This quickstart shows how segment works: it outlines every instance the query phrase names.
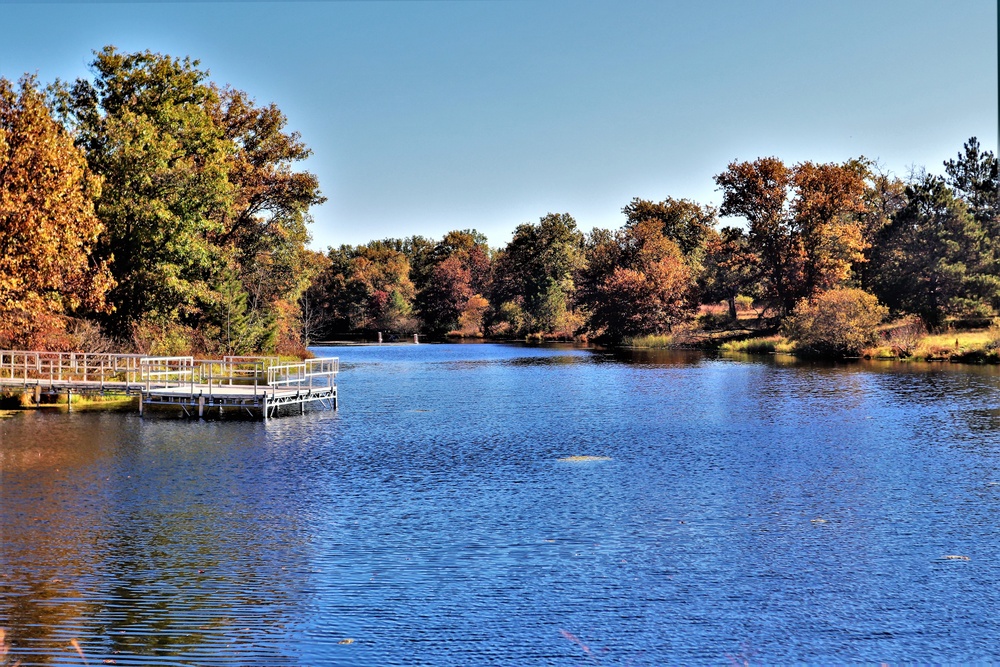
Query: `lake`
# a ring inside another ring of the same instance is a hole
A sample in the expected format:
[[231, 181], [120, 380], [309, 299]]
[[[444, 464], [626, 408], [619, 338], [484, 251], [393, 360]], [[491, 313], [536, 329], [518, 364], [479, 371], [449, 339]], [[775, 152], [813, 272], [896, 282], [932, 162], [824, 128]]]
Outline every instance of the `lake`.
[[614, 665], [1000, 661], [1000, 372], [997, 368], [868, 363], [821, 365], [776, 358], [715, 358], [696, 353], [607, 351], [491, 344], [318, 348], [317, 354], [342, 358], [339, 411], [312, 410], [268, 421], [196, 420], [111, 412], [28, 412], [0, 422], [0, 628], [6, 629], [6, 664], [89, 665]]

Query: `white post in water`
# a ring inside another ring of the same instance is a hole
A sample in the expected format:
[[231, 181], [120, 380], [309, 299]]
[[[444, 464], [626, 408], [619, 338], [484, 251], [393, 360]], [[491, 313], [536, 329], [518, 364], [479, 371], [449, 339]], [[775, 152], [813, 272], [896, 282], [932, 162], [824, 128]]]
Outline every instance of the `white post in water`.
[[382, 332], [381, 334], [381, 332], [378, 332], [377, 337], [377, 341], [380, 346], [383, 342]]
[[418, 335], [419, 334], [414, 334], [414, 341], [413, 339], [414, 344], [419, 344]]

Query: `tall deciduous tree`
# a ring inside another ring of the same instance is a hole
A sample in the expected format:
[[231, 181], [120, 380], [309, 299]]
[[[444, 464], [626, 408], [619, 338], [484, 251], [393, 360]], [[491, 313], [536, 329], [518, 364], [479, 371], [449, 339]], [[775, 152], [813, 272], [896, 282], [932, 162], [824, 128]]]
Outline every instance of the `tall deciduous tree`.
[[211, 240], [235, 257], [235, 268], [247, 293], [250, 312], [258, 320], [275, 320], [282, 336], [286, 329], [302, 318], [285, 319], [284, 310], [297, 310], [299, 298], [313, 277], [313, 266], [307, 246], [310, 238], [307, 226], [310, 221], [309, 208], [325, 201], [315, 175], [294, 169], [296, 163], [312, 155], [298, 133], [286, 131], [287, 118], [275, 105], [259, 106], [243, 92], [230, 87], [220, 89], [213, 86], [215, 94], [206, 99], [208, 111], [230, 145], [228, 156], [228, 179], [233, 189], [232, 204], [224, 213], [222, 230]]
[[459, 319], [467, 307], [471, 298], [477, 296], [481, 299], [488, 291], [491, 273], [490, 250], [485, 236], [475, 230], [456, 230], [448, 233], [422, 257], [423, 264], [420, 270], [412, 271], [417, 291], [416, 303], [426, 332], [432, 335], [442, 335], [459, 327]]
[[737, 296], [744, 295], [754, 297], [759, 296], [760, 261], [758, 255], [751, 250], [746, 234], [741, 228], [727, 227], [714, 234], [706, 242], [703, 269], [700, 275], [701, 293], [703, 301], [709, 302], [726, 301], [730, 318], [735, 321], [738, 317], [736, 302]]
[[660, 221], [649, 219], [626, 227], [616, 233], [595, 232], [588, 246], [588, 263], [581, 275], [581, 298], [590, 311], [592, 328], [613, 340], [620, 340], [624, 337], [669, 331], [674, 325], [690, 316], [695, 304], [691, 298], [692, 272], [678, 245], [664, 236]]
[[797, 300], [842, 284], [848, 279], [854, 266], [866, 259], [863, 253], [866, 246], [861, 217], [866, 210], [866, 194], [867, 162], [855, 159], [842, 164], [817, 164], [806, 162], [790, 168], [771, 156], [751, 162], [733, 163], [715, 179], [723, 191], [722, 215], [742, 216], [748, 221], [750, 245], [760, 258], [768, 294], [786, 314]]
[[525, 333], [549, 332], [570, 327], [575, 289], [574, 276], [582, 266], [584, 238], [570, 214], [549, 214], [540, 219], [538, 225], [526, 223], [518, 226], [511, 241], [495, 259], [493, 301], [496, 312], [513, 312], [513, 305], [524, 315]]
[[690, 257], [699, 251], [710, 237], [716, 223], [716, 211], [713, 207], [701, 205], [691, 200], [668, 198], [660, 202], [655, 202], [634, 198], [622, 211], [626, 216], [628, 225], [634, 225], [647, 220], [656, 220], [660, 224], [664, 237], [675, 242], [686, 257]]
[[742, 216], [748, 223], [750, 244], [760, 258], [769, 294], [783, 308], [790, 309], [796, 299], [789, 282], [789, 271], [794, 272], [800, 261], [793, 242], [789, 211], [789, 202], [793, 173], [777, 158], [769, 157], [750, 162], [732, 162], [725, 172], [716, 176], [715, 181], [723, 191], [723, 201], [720, 212], [723, 216]]
[[82, 309], [106, 313], [105, 293], [114, 285], [105, 261], [94, 262], [89, 255], [103, 227], [94, 212], [92, 197], [100, 193], [100, 180], [88, 170], [85, 158], [66, 131], [54, 119], [33, 77], [24, 77], [16, 89], [8, 80], [0, 78], [0, 345], [33, 348], [67, 347], [65, 316]]
[[233, 201], [233, 189], [228, 179], [231, 146], [208, 110], [217, 95], [206, 82], [207, 74], [191, 59], [182, 60], [148, 52], [124, 54], [109, 46], [98, 52], [92, 66], [93, 80], [80, 79], [62, 97], [92, 170], [104, 177], [105, 185], [96, 210], [105, 227], [95, 254], [104, 262], [113, 258], [112, 270], [117, 283], [109, 296], [116, 309], [109, 319], [119, 336], [127, 326], [144, 319], [168, 321], [198, 316], [196, 304], [210, 293], [227, 262], [210, 239], [225, 231], [224, 221]]

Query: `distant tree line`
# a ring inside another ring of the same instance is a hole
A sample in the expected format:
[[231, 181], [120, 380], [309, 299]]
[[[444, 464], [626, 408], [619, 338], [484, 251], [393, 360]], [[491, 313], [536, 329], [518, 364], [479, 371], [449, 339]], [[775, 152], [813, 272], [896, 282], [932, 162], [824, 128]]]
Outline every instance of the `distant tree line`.
[[[876, 298], [852, 297], [855, 303], [882, 303], [898, 314], [916, 314], [932, 329], [953, 315], [993, 316], [1000, 303], [1000, 211], [996, 157], [971, 138], [956, 158], [945, 163], [945, 177], [914, 172], [906, 181], [886, 173], [864, 157], [841, 163], [787, 165], [775, 157], [732, 163], [714, 179], [724, 197], [720, 209], [672, 197], [659, 202], [634, 199], [623, 208], [627, 223], [615, 232], [598, 228], [585, 235], [569, 214], [547, 214], [535, 224], [520, 224], [505, 248], [493, 250], [475, 230], [452, 231], [438, 242], [418, 236], [329, 249], [325, 266], [304, 296], [312, 340], [349, 332], [423, 333], [433, 335], [570, 338], [581, 335], [615, 341], [638, 335], [663, 333], [692, 318], [700, 304], [724, 302], [735, 321], [738, 299], [751, 300], [780, 320], [817, 303], [843, 303], [845, 296], [819, 298], [835, 290], [855, 290]], [[741, 225], [720, 226], [720, 217], [740, 220]]]
[[455, 230], [438, 240], [417, 236], [309, 251], [310, 208], [324, 201], [315, 176], [296, 167], [311, 153], [275, 105], [259, 105], [240, 90], [212, 82], [198, 62], [146, 52], [122, 53], [110, 46], [96, 53], [89, 78], [42, 87], [34, 77], [0, 81], [0, 347], [67, 349], [131, 348], [145, 352], [231, 354], [265, 351], [299, 353], [307, 343], [347, 333], [569, 338], [583, 336], [616, 342], [634, 336], [669, 332], [692, 319], [700, 305], [724, 303], [734, 321], [739, 303], [751, 302], [778, 321], [816, 322], [827, 308], [840, 308], [867, 322], [879, 308], [918, 316], [932, 329], [955, 315], [993, 316], [1000, 305], [1000, 210], [996, 156], [971, 138], [940, 176], [916, 172], [901, 180], [862, 157], [842, 163], [785, 163], [774, 157], [731, 163], [714, 179], [723, 197], [719, 209], [672, 196], [658, 202], [635, 198], [622, 208], [627, 222], [620, 229], [581, 231], [571, 215], [551, 213], [516, 228], [507, 246], [495, 249], [475, 230]]

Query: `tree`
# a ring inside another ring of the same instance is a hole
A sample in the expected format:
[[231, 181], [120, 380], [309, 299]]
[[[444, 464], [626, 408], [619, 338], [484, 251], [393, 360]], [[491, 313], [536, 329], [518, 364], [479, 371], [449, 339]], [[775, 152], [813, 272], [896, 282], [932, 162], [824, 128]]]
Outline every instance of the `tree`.
[[114, 285], [106, 261], [93, 262], [89, 255], [103, 227], [95, 214], [92, 198], [100, 193], [101, 180], [88, 169], [84, 156], [73, 144], [72, 138], [54, 119], [33, 77], [23, 77], [17, 89], [7, 80], [0, 77], [0, 346], [39, 349], [67, 347], [66, 316], [82, 311], [108, 312], [105, 295]]
[[308, 309], [318, 314], [324, 324], [315, 330], [323, 334], [360, 331], [400, 333], [416, 331], [417, 323], [413, 310], [414, 287], [409, 277], [410, 269], [408, 258], [390, 242], [375, 241], [363, 246], [342, 246], [328, 252], [329, 264], [317, 277], [306, 296], [312, 302]]
[[751, 250], [746, 234], [741, 228], [725, 227], [717, 233], [713, 233], [706, 243], [703, 269], [700, 278], [702, 299], [707, 302], [725, 301], [728, 306], [730, 319], [735, 321], [737, 317], [736, 298], [741, 295], [757, 296], [760, 274], [760, 261], [758, 255]]
[[491, 301], [498, 312], [505, 303], [515, 304], [525, 316], [525, 333], [550, 332], [563, 327], [574, 305], [575, 276], [583, 264], [584, 236], [577, 229], [575, 220], [568, 214], [550, 214], [540, 218], [538, 225], [526, 223], [518, 226], [510, 243], [495, 257], [493, 289]]
[[678, 245], [664, 236], [659, 222], [651, 219], [624, 228], [613, 234], [596, 230], [588, 246], [588, 264], [581, 274], [581, 301], [590, 309], [590, 326], [615, 342], [630, 336], [670, 331], [675, 324], [691, 316], [695, 302], [691, 299], [692, 273]]
[[471, 271], [464, 266], [457, 255], [453, 255], [436, 263], [431, 271], [428, 283], [420, 293], [420, 311], [426, 330], [433, 335], [443, 335], [456, 328], [460, 317], [473, 293], [471, 286]]
[[853, 266], [864, 261], [865, 242], [859, 216], [866, 212], [865, 198], [868, 169], [864, 162], [856, 160], [839, 165], [806, 162], [796, 165], [793, 176], [795, 198], [792, 205], [794, 220], [793, 227], [803, 260], [802, 283], [796, 291], [804, 297], [842, 285], [850, 276]]
[[216, 100], [216, 93], [206, 82], [207, 74], [198, 68], [198, 61], [177, 59], [149, 52], [122, 54], [109, 45], [95, 55], [93, 81], [82, 79], [59, 94], [61, 105], [75, 129], [91, 169], [104, 178], [105, 186], [95, 208], [105, 228], [94, 251], [99, 261], [109, 262], [117, 284], [108, 295], [116, 310], [107, 318], [121, 337], [132, 324], [148, 319], [161, 322], [197, 318], [197, 300], [207, 298], [229, 260], [210, 240], [225, 231], [223, 222], [232, 203], [233, 189], [228, 179], [231, 148], [208, 109]]
[[230, 145], [228, 156], [228, 179], [233, 192], [231, 205], [224, 213], [222, 229], [211, 241], [235, 259], [234, 266], [247, 293], [249, 307], [255, 318], [273, 322], [275, 336], [297, 338], [291, 331], [303, 321], [297, 312], [299, 299], [313, 277], [311, 255], [307, 247], [310, 237], [307, 227], [310, 207], [323, 203], [317, 178], [311, 173], [294, 170], [294, 165], [312, 155], [298, 133], [286, 131], [287, 118], [275, 105], [259, 106], [243, 92], [229, 87], [211, 86], [215, 94], [206, 98], [206, 107], [214, 122]]
[[998, 160], [991, 151], [983, 151], [976, 137], [972, 137], [964, 145], [956, 160], [949, 160], [944, 163], [948, 182], [967, 205], [974, 217], [982, 224], [987, 225], [987, 230], [995, 236], [1000, 230], [1000, 178], [998, 178]]
[[647, 220], [659, 221], [664, 237], [677, 243], [685, 257], [690, 257], [698, 252], [710, 237], [716, 223], [716, 210], [709, 206], [703, 206], [686, 199], [675, 199], [670, 197], [658, 203], [635, 198], [621, 211], [626, 215], [627, 225], [631, 226]]
[[481, 297], [488, 292], [491, 274], [490, 252], [486, 237], [475, 230], [450, 231], [418, 259], [421, 263], [420, 270], [412, 272], [417, 291], [416, 302], [423, 324], [424, 331], [433, 336], [443, 335], [459, 326], [459, 318], [471, 297], [477, 295]]
[[877, 268], [872, 260], [883, 229], [890, 224], [892, 220], [906, 204], [906, 185], [901, 179], [879, 169], [877, 164], [871, 163], [870, 172], [865, 195], [865, 211], [860, 217], [861, 229], [864, 247], [864, 260], [854, 265], [854, 278], [861, 288], [870, 292], [874, 290]]
[[875, 343], [878, 338], [878, 327], [888, 314], [888, 308], [880, 304], [875, 296], [856, 288], [847, 288], [823, 292], [810, 299], [801, 300], [785, 323], [785, 329], [788, 336], [806, 348], [816, 353], [839, 356], [857, 356], [867, 347]]
[[969, 212], [967, 207], [939, 177], [925, 176], [923, 180], [906, 187], [907, 204], [882, 231], [873, 262], [877, 265], [876, 293], [882, 301], [894, 309], [918, 314], [930, 328], [940, 325], [946, 315], [974, 311], [1000, 295], [1000, 281], [988, 262], [989, 256], [984, 251], [986, 235], [982, 227]]
[[760, 258], [763, 275], [767, 283], [767, 294], [784, 309], [789, 309], [794, 302], [794, 293], [789, 284], [789, 273], [796, 273], [801, 262], [793, 240], [789, 211], [789, 201], [793, 172], [775, 157], [769, 157], [750, 162], [732, 162], [725, 172], [716, 176], [715, 181], [723, 191], [723, 202], [719, 212], [724, 216], [741, 216], [748, 222], [750, 245]]
[[805, 162], [789, 168], [773, 156], [752, 162], [734, 163], [715, 179], [724, 192], [721, 214], [741, 216], [748, 221], [750, 246], [760, 258], [766, 294], [787, 314], [797, 300], [845, 283], [856, 265], [864, 261], [865, 242], [861, 217], [866, 211], [865, 198], [869, 164], [862, 159], [849, 161], [842, 164], [817, 164]]

